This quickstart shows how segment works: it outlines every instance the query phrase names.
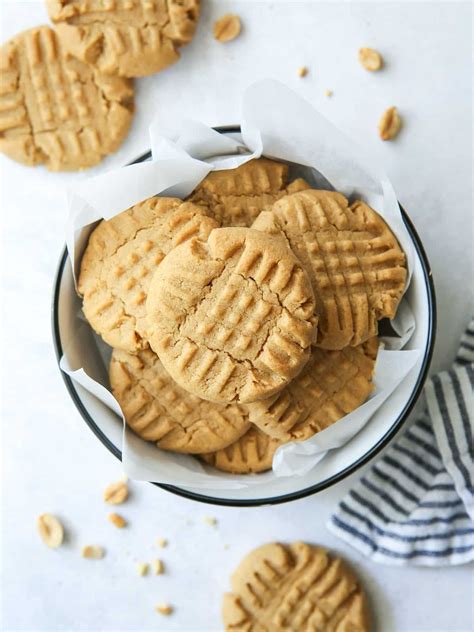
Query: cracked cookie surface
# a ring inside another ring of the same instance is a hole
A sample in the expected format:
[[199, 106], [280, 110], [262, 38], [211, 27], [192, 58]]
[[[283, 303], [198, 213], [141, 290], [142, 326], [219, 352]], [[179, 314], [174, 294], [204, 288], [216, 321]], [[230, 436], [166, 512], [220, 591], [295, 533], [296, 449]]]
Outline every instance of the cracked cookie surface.
[[216, 468], [223, 471], [236, 474], [259, 473], [271, 469], [272, 467], [273, 456], [277, 449], [283, 442], [273, 438], [264, 433], [252, 425], [244, 435], [227, 447], [211, 453], [199, 455], [202, 460]]
[[78, 289], [83, 298], [83, 310], [87, 319], [96, 332], [112, 347], [132, 352], [136, 352], [147, 347], [145, 302], [152, 276], [165, 255], [174, 247], [193, 237], [205, 239], [218, 224], [204, 213], [203, 209], [175, 198], [152, 197], [136, 205], [107, 221], [101, 221], [91, 234], [81, 262]]
[[267, 397], [283, 388], [303, 367], [309, 357], [310, 347], [315, 338], [314, 297], [309, 280], [300, 263], [282, 239], [246, 228], [219, 228], [212, 231], [207, 241], [192, 239], [171, 251], [165, 258], [152, 279], [147, 300], [148, 340], [168, 371], [179, 385], [202, 398], [220, 402], [249, 402]]
[[222, 614], [226, 631], [251, 632], [311, 632], [334, 631], [369, 632], [371, 628], [366, 597], [355, 575], [344, 561], [329, 554], [325, 549], [300, 542], [295, 542], [289, 545], [277, 543], [266, 544], [252, 551], [243, 559], [231, 578], [232, 592], [224, 594]]
[[219, 222], [223, 226], [243, 226], [250, 227], [252, 223], [262, 211], [270, 209], [274, 202], [283, 196], [310, 187], [301, 177], [288, 184], [288, 166], [283, 163], [264, 158], [251, 160], [234, 169], [213, 171], [204, 178], [188, 199], [193, 202], [205, 206], [208, 210]]
[[69, 51], [79, 59], [89, 62], [102, 72], [127, 77], [140, 77], [160, 71], [174, 63], [180, 58], [178, 47], [191, 41], [197, 25], [200, 5], [199, 0], [67, 0], [46, 0], [49, 15]]
[[249, 428], [248, 417], [244, 408], [236, 404], [222, 405], [202, 400], [178, 386], [166, 371], [155, 353], [148, 349], [136, 355], [114, 349], [110, 363], [109, 374], [112, 391], [121, 407], [128, 425], [137, 434], [144, 439], [155, 443], [162, 449], [191, 454], [219, 450], [238, 440]]
[[271, 437], [285, 441], [302, 441], [325, 429], [364, 403], [374, 388], [372, 380], [378, 348], [378, 338], [374, 338], [356, 347], [347, 347], [339, 351], [333, 351], [314, 348], [308, 362], [298, 376], [287, 386], [273, 397], [247, 405], [250, 421]]
[[51, 171], [74, 170], [90, 167], [101, 161], [103, 157], [117, 150], [128, 132], [133, 114], [133, 87], [129, 81], [118, 77], [103, 75], [90, 66], [70, 56], [53, 30], [45, 25], [19, 34], [0, 48], [0, 150], [14, 160], [30, 166], [45, 164]]
[[310, 277], [316, 300], [316, 312], [319, 318], [317, 346], [327, 349], [338, 350], [348, 346], [356, 346], [378, 334], [378, 321], [383, 318], [393, 318], [404, 290], [407, 276], [405, 256], [395, 237], [381, 217], [365, 203], [358, 201], [350, 205], [343, 195], [336, 192], [310, 189], [287, 196], [276, 202], [270, 211], [263, 211], [251, 227], [275, 235], [284, 235], [290, 247], [305, 267]]

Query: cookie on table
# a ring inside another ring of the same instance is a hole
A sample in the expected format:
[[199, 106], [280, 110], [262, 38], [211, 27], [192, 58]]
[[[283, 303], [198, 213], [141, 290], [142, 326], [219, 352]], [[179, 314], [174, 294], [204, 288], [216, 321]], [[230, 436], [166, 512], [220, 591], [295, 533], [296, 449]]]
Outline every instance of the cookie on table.
[[102, 74], [91, 66], [80, 61], [69, 55], [63, 42], [49, 26], [41, 26], [18, 34], [0, 48], [0, 151], [18, 162], [31, 166], [43, 164], [52, 171], [76, 170], [90, 167], [100, 162], [103, 157], [117, 150], [128, 132], [134, 111], [133, 98], [133, 86], [128, 80]]
[[407, 276], [405, 255], [392, 232], [382, 218], [365, 203], [358, 201], [350, 205], [345, 197], [337, 192], [309, 189], [285, 197], [275, 203], [270, 212], [264, 212], [257, 218], [252, 227], [272, 234], [284, 234], [293, 251], [303, 264], [310, 276], [316, 300], [316, 312], [319, 318], [317, 346], [327, 349], [338, 350], [350, 345], [357, 346], [378, 333], [378, 321], [383, 318], [393, 318], [404, 290]]
[[199, 16], [199, 0], [68, 0], [46, 0], [49, 15], [69, 52], [82, 60], [92, 64], [101, 72], [128, 77], [140, 77], [160, 71], [174, 63], [180, 58], [178, 48], [192, 40]]
[[162, 262], [152, 280], [147, 298], [148, 340], [168, 371], [179, 385], [202, 398], [218, 402], [249, 402], [265, 398], [280, 390], [297, 375], [309, 358], [311, 345], [316, 336], [316, 321], [314, 315], [314, 297], [309, 280], [300, 263], [282, 239], [246, 228], [215, 228], [206, 241], [192, 239], [171, 251]]
[[273, 543], [263, 545], [250, 552], [241, 562], [232, 576], [231, 581], [232, 592], [224, 595], [222, 612], [226, 632], [264, 632], [301, 632], [305, 631], [332, 632], [369, 632], [371, 628], [366, 596], [355, 575], [344, 561], [330, 554], [323, 548], [299, 542], [288, 545]]
[[264, 158], [251, 160], [234, 169], [212, 172], [201, 182], [188, 199], [195, 203], [204, 205], [222, 226], [244, 226], [249, 227], [261, 211], [269, 210], [275, 201], [286, 194], [309, 188], [308, 184], [302, 179], [298, 179], [288, 185], [288, 166], [283, 163]]
[[191, 454], [219, 450], [233, 443], [246, 433], [250, 425], [245, 410], [237, 404], [221, 405], [202, 400], [179, 387], [171, 378], [156, 355], [149, 349], [135, 355], [115, 349], [112, 354], [109, 371], [111, 389], [122, 410], [128, 426], [143, 439], [154, 442], [162, 449]]
[[314, 348], [308, 362], [299, 375], [281, 391], [270, 398], [247, 405], [250, 421], [271, 437], [285, 441], [301, 441], [309, 438], [318, 432], [328, 427], [364, 403], [374, 388], [372, 380], [378, 348], [378, 338], [374, 338], [356, 347], [347, 347], [339, 351], [332, 351], [318, 348]]
[[107, 221], [101, 221], [91, 234], [82, 259], [77, 291], [83, 296], [83, 312], [94, 330], [112, 347], [135, 353], [147, 347], [145, 303], [148, 289], [153, 274], [164, 257], [172, 248], [196, 236], [205, 239], [218, 224], [213, 219], [207, 216], [202, 208], [175, 198], [152, 197], [136, 205]]
[[208, 464], [222, 471], [235, 474], [259, 473], [271, 469], [274, 454], [282, 442], [272, 438], [267, 435], [254, 426], [251, 426], [249, 430], [240, 438], [227, 447], [214, 452], [200, 455], [200, 458]]

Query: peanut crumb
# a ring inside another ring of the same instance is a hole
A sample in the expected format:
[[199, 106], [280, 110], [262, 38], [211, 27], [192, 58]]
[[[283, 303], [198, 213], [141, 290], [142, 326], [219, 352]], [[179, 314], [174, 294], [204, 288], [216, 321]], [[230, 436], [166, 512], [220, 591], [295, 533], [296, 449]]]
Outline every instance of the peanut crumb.
[[383, 59], [380, 53], [374, 49], [366, 47], [359, 49], [358, 58], [361, 65], [367, 70], [371, 72], [377, 71], [381, 69], [383, 65]]
[[92, 559], [102, 559], [104, 556], [104, 551], [102, 547], [94, 545], [87, 545], [82, 548], [81, 556], [85, 558]]
[[128, 524], [126, 520], [120, 515], [116, 513], [110, 513], [108, 516], [109, 521], [113, 524], [118, 528], [124, 528]]
[[160, 604], [155, 607], [155, 611], [160, 614], [167, 616], [171, 615], [173, 611], [173, 607], [171, 605], [167, 604]]
[[237, 38], [241, 31], [241, 22], [239, 16], [232, 14], [227, 14], [215, 21], [213, 29], [214, 38], [221, 43], [229, 42]]
[[163, 538], [158, 538], [156, 542], [157, 545], [161, 548], [165, 548], [168, 544], [168, 543], [167, 539]]
[[218, 523], [217, 519], [215, 517], [211, 517], [207, 516], [203, 518], [203, 521], [210, 526], [212, 526], [216, 527]]
[[224, 544], [224, 550], [228, 550], [230, 547], [230, 545], [228, 544]]
[[324, 96], [329, 98], [333, 96], [333, 91], [328, 89], [327, 88], [324, 92]]
[[298, 68], [298, 76], [303, 78], [303, 77], [307, 76], [308, 72], [308, 68], [305, 66]]
[[58, 548], [63, 543], [64, 535], [64, 530], [62, 524], [56, 517], [50, 514], [41, 514], [37, 521], [37, 526], [40, 536], [45, 544], [50, 548]]
[[103, 497], [105, 502], [109, 504], [121, 504], [127, 499], [128, 495], [128, 487], [125, 481], [119, 481], [109, 485], [104, 491]]
[[161, 559], [156, 559], [152, 561], [152, 565], [155, 575], [159, 575], [164, 573], [164, 565]]
[[149, 566], [147, 563], [139, 562], [136, 566], [137, 572], [140, 576], [144, 576], [148, 574]]

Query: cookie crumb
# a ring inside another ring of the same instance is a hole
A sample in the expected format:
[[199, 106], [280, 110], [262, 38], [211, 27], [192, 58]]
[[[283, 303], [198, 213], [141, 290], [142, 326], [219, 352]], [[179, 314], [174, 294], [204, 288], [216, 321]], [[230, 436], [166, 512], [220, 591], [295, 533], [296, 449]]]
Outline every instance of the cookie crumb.
[[367, 70], [371, 72], [377, 71], [381, 69], [383, 65], [383, 59], [380, 53], [374, 49], [365, 47], [359, 49], [358, 56], [359, 61], [362, 66]]
[[241, 22], [239, 16], [232, 14], [227, 14], [215, 21], [213, 29], [214, 38], [221, 43], [229, 42], [237, 38], [241, 31]]
[[401, 126], [401, 119], [395, 106], [392, 106], [385, 111], [382, 116], [379, 122], [379, 134], [381, 139], [385, 141], [391, 140], [395, 138], [398, 134], [400, 130]]
[[333, 96], [333, 92], [332, 90], [326, 89], [324, 92], [324, 96], [328, 98], [332, 97]]
[[217, 519], [215, 517], [205, 516], [203, 519], [204, 522], [210, 526], [212, 526], [216, 527], [218, 523]]
[[171, 615], [173, 611], [173, 607], [171, 605], [167, 604], [160, 604], [155, 607], [155, 611], [160, 614], [167, 616]]
[[156, 576], [164, 573], [164, 565], [161, 559], [156, 559], [152, 561], [152, 567]]
[[81, 553], [82, 557], [90, 559], [102, 559], [104, 556], [104, 551], [102, 547], [94, 545], [87, 545], [82, 548]]
[[139, 562], [136, 566], [137, 572], [140, 576], [144, 576], [148, 574], [149, 566], [147, 563]]
[[156, 542], [157, 545], [161, 548], [165, 548], [168, 544], [168, 540], [164, 538], [158, 538]]
[[109, 504], [122, 504], [127, 499], [128, 495], [128, 487], [126, 481], [119, 481], [109, 485], [105, 490], [103, 496], [105, 502]]
[[303, 66], [298, 69], [298, 76], [302, 78], [306, 76], [307, 76], [308, 72], [309, 72], [307, 67], [305, 66]]
[[40, 536], [45, 544], [50, 548], [58, 548], [63, 543], [64, 535], [64, 530], [60, 521], [54, 516], [50, 514], [41, 514], [37, 520], [37, 526]]
[[126, 520], [120, 515], [116, 513], [109, 513], [108, 516], [109, 521], [113, 524], [118, 528], [124, 528], [128, 524]]

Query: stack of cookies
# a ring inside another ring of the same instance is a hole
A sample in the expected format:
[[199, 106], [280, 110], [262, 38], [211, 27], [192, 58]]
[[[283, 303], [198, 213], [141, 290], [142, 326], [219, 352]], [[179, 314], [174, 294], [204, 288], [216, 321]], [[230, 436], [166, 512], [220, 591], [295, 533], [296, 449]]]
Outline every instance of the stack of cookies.
[[134, 108], [134, 90], [130, 78], [145, 76], [159, 71], [179, 60], [179, 47], [192, 39], [199, 16], [199, 0], [47, 0], [47, 6], [54, 28], [43, 26], [19, 33], [0, 49], [0, 150], [14, 160], [30, 166], [44, 164], [52, 171], [75, 170], [93, 166], [107, 155], [117, 150], [130, 129]]
[[83, 298], [83, 312], [94, 330], [113, 348], [110, 366], [110, 385], [130, 428], [145, 440], [155, 443], [157, 448], [195, 455], [213, 467], [232, 473], [260, 472], [271, 468], [274, 451], [283, 443], [306, 440], [360, 406], [370, 396], [378, 345], [378, 320], [394, 316], [406, 283], [406, 258], [390, 229], [375, 211], [360, 200], [351, 204], [341, 193], [313, 189], [301, 178], [290, 183], [287, 165], [264, 158], [253, 160], [236, 169], [209, 173], [187, 200], [159, 197], [149, 198], [94, 228], [81, 262], [78, 290]]

